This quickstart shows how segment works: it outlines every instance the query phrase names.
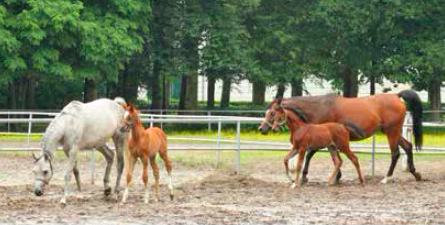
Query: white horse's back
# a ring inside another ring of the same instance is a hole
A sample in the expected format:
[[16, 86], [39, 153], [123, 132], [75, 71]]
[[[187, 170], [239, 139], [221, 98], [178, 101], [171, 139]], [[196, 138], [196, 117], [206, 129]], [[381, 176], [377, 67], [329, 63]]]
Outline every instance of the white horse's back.
[[89, 103], [83, 104], [82, 110], [80, 113], [80, 121], [83, 125], [82, 138], [80, 139], [79, 148], [91, 148], [96, 147], [102, 145], [115, 134], [117, 130], [121, 128], [124, 116], [125, 110], [120, 104], [115, 101], [108, 99], [99, 99]]

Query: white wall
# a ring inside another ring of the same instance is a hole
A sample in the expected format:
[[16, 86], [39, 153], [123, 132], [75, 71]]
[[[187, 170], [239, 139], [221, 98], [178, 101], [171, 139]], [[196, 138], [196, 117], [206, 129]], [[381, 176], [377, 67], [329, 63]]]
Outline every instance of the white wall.
[[[252, 85], [248, 80], [244, 80], [238, 84], [232, 84], [231, 95], [231, 101], [252, 101]], [[329, 82], [324, 81], [314, 78], [304, 79], [304, 86], [308, 92], [312, 95], [321, 95], [335, 92], [331, 87]], [[412, 87], [408, 84], [398, 84], [397, 88], [394, 88], [392, 83], [386, 80], [383, 85], [376, 84], [376, 93], [383, 93], [383, 88], [387, 87], [391, 87], [392, 91], [389, 93], [397, 93], [403, 90], [409, 89]], [[198, 99], [201, 101], [207, 101], [207, 85], [206, 78], [201, 76], [198, 81]], [[266, 90], [266, 101], [271, 101], [274, 97], [276, 93], [276, 86], [272, 87], [268, 87]], [[369, 95], [370, 91], [369, 84], [359, 85], [359, 96], [365, 96]], [[219, 101], [221, 97], [222, 85], [222, 81], [217, 81], [215, 89], [215, 100]], [[427, 101], [427, 91], [422, 91], [418, 92], [420, 97], [423, 101]], [[291, 87], [287, 85], [286, 91], [283, 97], [291, 97]], [[442, 99], [445, 99], [445, 90], [442, 90], [441, 95]]]

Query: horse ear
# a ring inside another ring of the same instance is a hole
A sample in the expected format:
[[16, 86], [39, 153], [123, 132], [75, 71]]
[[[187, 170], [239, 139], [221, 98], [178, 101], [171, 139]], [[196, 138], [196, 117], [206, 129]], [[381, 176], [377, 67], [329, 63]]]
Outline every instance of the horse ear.
[[134, 105], [132, 102], [131, 103], [130, 101], [128, 108], [128, 109], [130, 112], [134, 112], [134, 108], [135, 110]]
[[282, 101], [282, 97], [278, 97], [277, 100], [276, 104], [280, 105], [281, 106]]

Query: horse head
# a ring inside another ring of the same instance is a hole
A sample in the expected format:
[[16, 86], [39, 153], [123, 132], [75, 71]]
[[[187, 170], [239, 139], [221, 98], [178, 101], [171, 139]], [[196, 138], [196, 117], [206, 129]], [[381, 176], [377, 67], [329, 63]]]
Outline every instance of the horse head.
[[33, 154], [34, 162], [34, 167], [33, 171], [35, 179], [34, 192], [36, 196], [40, 196], [43, 195], [44, 191], [46, 185], [48, 185], [53, 175], [53, 168], [51, 160], [51, 155], [48, 153], [43, 153], [42, 155], [38, 157]]
[[285, 123], [286, 125], [287, 120], [287, 116], [282, 105], [280, 100], [280, 104], [276, 104], [274, 108], [273, 124], [272, 125], [271, 129], [275, 132], [280, 131], [282, 128]]
[[123, 128], [122, 127], [122, 131], [127, 131], [136, 124], [136, 122], [140, 121], [139, 114], [140, 113], [133, 104], [134, 103], [130, 103], [124, 116], [124, 122], [125, 124]]
[[266, 112], [265, 115], [265, 116], [258, 129], [263, 135], [267, 134], [270, 128], [271, 129], [272, 128], [274, 121], [273, 119], [275, 115], [276, 107], [277, 106], [281, 106], [282, 98], [275, 98], [268, 107]]

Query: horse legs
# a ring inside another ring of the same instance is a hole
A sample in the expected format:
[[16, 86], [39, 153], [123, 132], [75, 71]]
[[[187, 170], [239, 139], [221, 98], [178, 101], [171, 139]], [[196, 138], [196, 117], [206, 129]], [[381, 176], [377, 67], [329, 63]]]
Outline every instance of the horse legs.
[[109, 149], [107, 145], [103, 145], [103, 146], [97, 148], [97, 150], [101, 153], [102, 153], [105, 158], [107, 163], [105, 172], [104, 177], [104, 194], [107, 196], [111, 194], [111, 188], [109, 184], [109, 179], [114, 157], [114, 154], [111, 149]]
[[298, 153], [295, 148], [292, 147], [292, 148], [286, 155], [283, 160], [284, 165], [285, 167], [285, 171], [286, 175], [291, 182], [295, 182], [294, 181], [291, 177], [289, 173], [289, 159], [290, 159], [296, 155], [297, 153], [298, 155]]
[[386, 176], [381, 182], [385, 184], [391, 181], [393, 181], [393, 173], [398, 160], [400, 156], [400, 152], [399, 150], [398, 143], [400, 139], [400, 134], [398, 130], [393, 129], [389, 132], [387, 132], [387, 135], [390, 147], [391, 153], [391, 164]]
[[337, 182], [333, 180], [337, 175], [339, 171], [342, 164], [342, 160], [336, 148], [329, 147], [328, 149], [330, 153], [332, 159], [334, 163], [334, 167], [335, 166], [333, 171], [328, 178], [328, 181], [329, 185], [333, 185]]
[[128, 197], [129, 189], [131, 187], [132, 175], [136, 161], [136, 157], [132, 155], [130, 151], [128, 151], [124, 154], [126, 154], [126, 186], [122, 199], [122, 203], [125, 203]]
[[144, 184], [145, 191], [144, 198], [144, 203], [148, 203], [149, 202], [150, 194], [150, 187], [148, 183], [148, 157], [146, 156], [144, 156], [141, 160], [143, 167], [142, 179]]
[[66, 205], [66, 197], [68, 196], [69, 190], [69, 183], [71, 179], [71, 174], [74, 170], [74, 168], [77, 162], [77, 157], [78, 147], [74, 145], [73, 145], [70, 150], [69, 153], [69, 159], [67, 167], [65, 171], [64, 182], [65, 180], [64, 189], [64, 194], [61, 200], [61, 204], [64, 205]]
[[[73, 168], [73, 173], [75, 178], [78, 191], [81, 191], [81, 184], [80, 175], [77, 165], [77, 159], [76, 162]], [[69, 149], [68, 147], [64, 147], [63, 149], [65, 154], [67, 157], [68, 159], [69, 157]]]
[[301, 169], [306, 152], [306, 149], [304, 148], [299, 148], [299, 151], [297, 165], [295, 175], [295, 181], [293, 185], [292, 184], [292, 188], [300, 187], [300, 186], [304, 184], [300, 181], [300, 175]]
[[416, 181], [420, 181], [421, 180], [421, 176], [420, 173], [416, 172], [416, 171], [413, 160], [413, 154], [412, 149], [413, 147], [411, 143], [407, 141], [404, 137], [401, 137], [399, 140], [399, 145], [403, 148], [406, 153], [407, 158], [408, 170], [412, 173], [416, 180]]
[[155, 156], [151, 158], [150, 159], [150, 164], [152, 168], [153, 174], [155, 181], [155, 197], [158, 202], [160, 200], [159, 193], [159, 167], [156, 162], [156, 158]]
[[353, 163], [356, 168], [358, 174], [359, 180], [362, 185], [364, 185], [364, 179], [360, 168], [360, 164], [358, 159], [356, 155], [351, 151], [349, 147], [344, 147], [346, 148], [341, 149], [346, 155], [351, 162]]
[[119, 195], [120, 187], [120, 182], [121, 178], [124, 168], [124, 155], [125, 147], [128, 147], [127, 138], [127, 134], [119, 132], [115, 132], [117, 133], [113, 136], [113, 141], [116, 149], [117, 163], [117, 176], [115, 188], [115, 193]]
[[161, 158], [164, 162], [168, 175], [168, 181], [169, 179], [168, 187], [171, 201], [172, 200], [174, 199], [174, 194], [172, 180], [171, 174], [172, 170], [172, 162], [168, 156], [166, 148], [164, 149], [166, 150], [160, 150], [160, 152], [159, 153]]

